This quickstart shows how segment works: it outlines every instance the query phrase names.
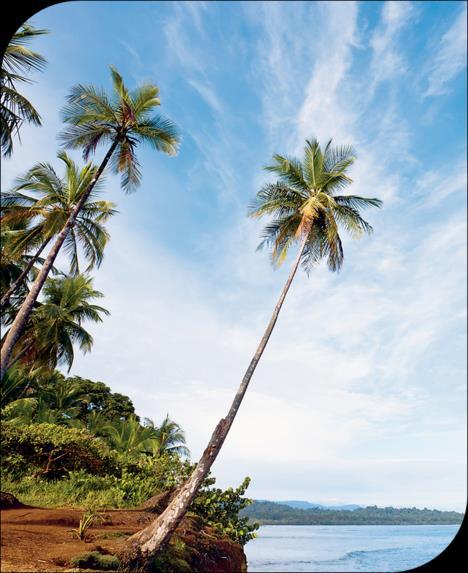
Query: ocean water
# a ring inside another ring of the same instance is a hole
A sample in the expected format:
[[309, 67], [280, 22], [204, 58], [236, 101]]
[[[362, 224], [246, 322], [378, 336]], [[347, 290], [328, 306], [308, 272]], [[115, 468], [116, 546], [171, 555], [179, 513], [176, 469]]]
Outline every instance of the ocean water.
[[258, 537], [245, 546], [249, 572], [353, 572], [404, 571], [428, 562], [442, 552], [452, 541], [459, 529], [459, 525], [378, 526], [289, 526], [272, 525], [261, 527], [258, 531]]

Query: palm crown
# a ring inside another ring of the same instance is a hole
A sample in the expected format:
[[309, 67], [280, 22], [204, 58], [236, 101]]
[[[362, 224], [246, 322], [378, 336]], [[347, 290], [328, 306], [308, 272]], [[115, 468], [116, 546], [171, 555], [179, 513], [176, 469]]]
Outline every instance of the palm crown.
[[151, 84], [142, 86], [130, 92], [125, 85], [122, 78], [115, 68], [111, 67], [113, 83], [113, 93], [110, 99], [104, 91], [90, 86], [78, 85], [73, 88], [67, 99], [68, 103], [63, 110], [63, 120], [70, 125], [60, 136], [65, 148], [82, 148], [85, 160], [94, 152], [99, 144], [116, 143], [116, 151], [112, 156], [111, 163], [114, 172], [122, 174], [122, 186], [125, 191], [132, 191], [139, 185], [141, 175], [135, 151], [137, 143], [145, 143], [160, 151], [173, 155], [176, 153], [179, 139], [175, 125], [171, 121], [153, 113], [154, 109], [160, 105], [159, 88]]
[[[49, 163], [40, 163], [31, 168], [26, 174], [16, 180], [16, 185], [12, 191], [2, 195], [2, 221], [16, 223], [23, 220], [31, 223], [26, 228], [11, 233], [10, 246], [12, 253], [19, 253], [39, 247], [44, 241], [50, 239], [61, 231], [70, 213], [81, 197], [87, 190], [97, 171], [97, 167], [88, 162], [81, 170], [65, 152], [61, 152], [57, 155], [65, 165], [65, 177], [60, 177]], [[71, 273], [79, 273], [79, 260], [78, 253], [80, 244], [88, 262], [87, 271], [102, 262], [104, 249], [109, 238], [109, 234], [103, 225], [116, 211], [112, 202], [95, 199], [103, 183], [101, 178], [94, 186], [76, 219], [65, 240], [64, 247], [71, 260]]]
[[25, 344], [32, 337], [38, 355], [41, 361], [53, 368], [58, 364], [66, 364], [70, 370], [74, 357], [73, 343], [77, 343], [81, 351], [85, 353], [91, 350], [93, 343], [93, 338], [82, 326], [82, 321], [102, 322], [102, 315], [109, 315], [109, 311], [93, 302], [95, 299], [102, 298], [103, 294], [92, 287], [92, 279], [83, 275], [46, 280], [44, 290], [44, 300], [31, 316], [31, 328], [24, 333]]
[[350, 146], [334, 147], [329, 140], [323, 151], [316, 140], [306, 140], [303, 161], [277, 154], [273, 155], [274, 163], [265, 169], [278, 175], [278, 182], [266, 184], [257, 194], [256, 199], [250, 207], [249, 214], [253, 217], [260, 217], [264, 215], [273, 215], [272, 221], [265, 227], [259, 249], [267, 245], [272, 247], [272, 260], [279, 265], [283, 262], [290, 246], [299, 241], [305, 241], [302, 257], [302, 264], [308, 272], [313, 264], [326, 257], [329, 268], [333, 271], [339, 270], [343, 262], [343, 250], [339, 230], [340, 225], [354, 237], [359, 237], [363, 232], [372, 233], [372, 228], [361, 216], [359, 210], [370, 206], [379, 207], [383, 204], [379, 199], [337, 194], [352, 182], [347, 172], [355, 160], [354, 150]]

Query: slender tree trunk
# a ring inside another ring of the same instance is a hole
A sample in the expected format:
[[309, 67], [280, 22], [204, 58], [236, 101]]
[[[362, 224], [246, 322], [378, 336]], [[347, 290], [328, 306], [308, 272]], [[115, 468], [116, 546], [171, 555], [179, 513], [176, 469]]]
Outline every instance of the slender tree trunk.
[[118, 138], [116, 138], [109, 149], [90, 184], [70, 214], [63, 228], [58, 235], [39, 273], [22, 305], [17, 314], [1, 348], [1, 359], [0, 380], [2, 380], [10, 361], [13, 348], [21, 335], [26, 325], [34, 305], [64, 241], [69, 231], [73, 225], [78, 214], [110, 159], [118, 143]]
[[149, 559], [164, 547], [183, 518], [202, 483], [207, 476], [221, 448], [238, 411], [253, 374], [269, 340], [285, 298], [298, 268], [307, 239], [308, 233], [305, 233], [297, 256], [265, 332], [245, 374], [226, 417], [220, 420], [215, 429], [207, 446], [194, 471], [162, 514], [151, 524], [128, 539], [122, 555], [122, 560], [129, 565]]
[[25, 268], [19, 276], [10, 287], [2, 298], [0, 302], [0, 308], [3, 308], [9, 300], [11, 296], [18, 288], [23, 282], [26, 278], [29, 272], [37, 260], [44, 249], [50, 241], [51, 237], [44, 241], [43, 243], [35, 254], [28, 263]]

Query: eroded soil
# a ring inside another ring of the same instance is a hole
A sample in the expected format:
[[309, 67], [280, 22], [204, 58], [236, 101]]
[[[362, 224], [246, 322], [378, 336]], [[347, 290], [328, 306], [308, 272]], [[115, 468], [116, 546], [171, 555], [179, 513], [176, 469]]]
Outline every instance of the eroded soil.
[[[72, 530], [78, 527], [83, 511], [72, 509], [54, 509], [26, 507], [1, 510], [1, 572], [58, 571], [79, 571], [70, 564], [71, 557], [90, 551], [98, 551], [104, 554], [117, 554], [127, 536], [141, 529], [154, 519], [156, 515], [143, 510], [116, 510], [104, 511], [100, 513], [102, 519], [95, 522], [88, 530], [86, 541], [80, 540]], [[245, 570], [245, 557], [241, 547], [227, 540], [218, 539], [210, 528], [200, 526], [193, 520], [187, 517], [178, 528], [177, 534], [194, 552], [193, 571], [202, 571], [208, 573], [240, 572]]]

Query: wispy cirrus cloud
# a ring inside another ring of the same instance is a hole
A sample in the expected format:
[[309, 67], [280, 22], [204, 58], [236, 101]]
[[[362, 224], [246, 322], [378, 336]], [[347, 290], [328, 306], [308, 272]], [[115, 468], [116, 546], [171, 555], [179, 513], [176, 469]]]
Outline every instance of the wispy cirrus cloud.
[[402, 43], [402, 39], [400, 35], [405, 27], [409, 25], [411, 19], [414, 15], [415, 9], [411, 2], [405, 1], [388, 0], [383, 6], [381, 16], [381, 20], [372, 35], [370, 44], [372, 49], [372, 57], [371, 68], [372, 82], [370, 88], [371, 94], [380, 83], [392, 79], [406, 71], [407, 65], [401, 51]]
[[189, 79], [188, 82], [196, 91], [202, 98], [210, 107], [213, 111], [220, 113], [223, 111], [223, 106], [218, 96], [215, 92], [210, 84], [206, 81], [201, 81], [193, 79]]
[[424, 95], [426, 97], [443, 95], [449, 91], [449, 84], [460, 72], [466, 68], [467, 62], [467, 7], [464, 1], [463, 5], [454, 21], [448, 30], [443, 35], [438, 45], [436, 54], [431, 56], [431, 62], [428, 66], [428, 85]]

